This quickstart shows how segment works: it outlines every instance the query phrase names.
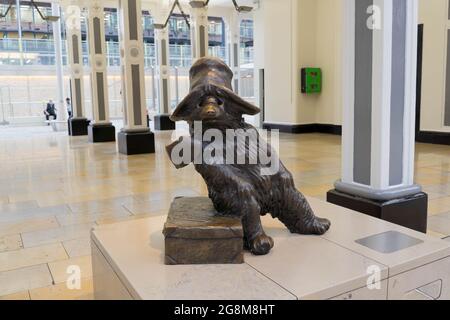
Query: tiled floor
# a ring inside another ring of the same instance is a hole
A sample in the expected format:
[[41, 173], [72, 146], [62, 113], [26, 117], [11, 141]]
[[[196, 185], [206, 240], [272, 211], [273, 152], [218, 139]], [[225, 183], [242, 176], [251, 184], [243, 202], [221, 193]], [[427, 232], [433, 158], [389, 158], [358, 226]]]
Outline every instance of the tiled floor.
[[[49, 127], [21, 128], [0, 128], [0, 299], [92, 299], [92, 275], [90, 253], [89, 231], [93, 225], [165, 214], [172, 199], [178, 195], [206, 195], [206, 189], [202, 180], [191, 166], [178, 171], [170, 164], [164, 150], [171, 133], [156, 133], [157, 154], [127, 157], [118, 154], [114, 143], [99, 144], [95, 145], [87, 143], [86, 137], [68, 138], [65, 133], [53, 133]], [[293, 174], [300, 190], [307, 195], [324, 199], [326, 193], [340, 176], [340, 137], [320, 134], [303, 135], [281, 135], [280, 157]], [[430, 234], [442, 238], [450, 236], [450, 147], [433, 145], [417, 144], [416, 173], [417, 180], [430, 195]], [[66, 283], [71, 275], [67, 273], [71, 265], [81, 268], [81, 290], [69, 290]]]

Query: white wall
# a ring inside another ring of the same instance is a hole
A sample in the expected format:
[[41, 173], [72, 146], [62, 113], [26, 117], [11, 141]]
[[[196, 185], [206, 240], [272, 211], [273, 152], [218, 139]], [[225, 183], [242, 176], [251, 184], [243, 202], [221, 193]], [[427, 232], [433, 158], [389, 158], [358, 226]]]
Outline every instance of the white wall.
[[[254, 14], [255, 24], [255, 62], [258, 68], [265, 68], [265, 121], [270, 123], [289, 124], [299, 124], [310, 123], [315, 120], [315, 112], [312, 99], [300, 95], [300, 70], [301, 66], [313, 63], [314, 57], [315, 14], [316, 0], [263, 0], [260, 9]], [[257, 41], [263, 37], [263, 43]]]
[[315, 67], [317, 52], [316, 48], [317, 42], [317, 6], [318, 0], [305, 0], [293, 1], [297, 4], [296, 13], [293, 17], [294, 43], [294, 48], [296, 48], [297, 52], [293, 81], [294, 83], [295, 103], [297, 115], [297, 123], [303, 124], [316, 123], [316, 96], [312, 95], [306, 95], [301, 93], [301, 69], [304, 67]]
[[[265, 121], [270, 123], [287, 124], [304, 124], [317, 123], [340, 124], [341, 115], [340, 46], [340, 0], [263, 0], [260, 10], [255, 12], [255, 68], [265, 68], [265, 111]], [[302, 67], [322, 67], [324, 75], [324, 81], [323, 92], [319, 95], [306, 95], [301, 93], [300, 72]]]
[[[267, 122], [285, 123], [296, 122], [296, 116], [294, 108], [294, 103], [292, 95], [292, 43], [291, 20], [292, 0], [266, 0], [262, 2], [260, 15], [254, 18], [261, 19], [262, 23], [256, 23], [255, 27], [261, 29], [255, 30], [259, 35], [263, 34], [265, 40], [262, 47], [264, 53], [265, 85], [265, 118]], [[262, 46], [259, 46], [259, 50], [255, 52], [256, 59], [259, 60], [258, 56]]]
[[450, 132], [450, 127], [444, 127], [443, 123], [444, 115], [446, 70], [447, 38], [448, 10], [448, 0], [420, 0], [419, 21], [424, 24], [423, 70], [422, 77], [421, 123], [421, 130], [426, 131], [443, 131]]
[[[257, 55], [264, 49], [264, 53], [257, 57], [257, 65], [266, 69], [266, 122], [295, 124], [319, 123], [340, 125], [342, 121], [342, 14], [342, 0], [262, 0], [263, 5], [260, 12], [255, 12], [255, 23], [256, 31], [255, 46]], [[445, 95], [445, 77], [447, 48], [447, 28], [450, 24], [448, 20], [448, 0], [420, 0], [419, 21], [424, 24], [424, 35], [421, 130], [428, 131], [443, 131], [450, 132], [450, 127], [443, 126]], [[323, 71], [323, 89], [322, 94], [307, 96], [300, 93], [300, 68], [309, 66], [320, 67]], [[262, 45], [257, 43], [259, 38], [264, 38]]]
[[316, 30], [316, 47], [315, 66], [322, 68], [323, 74], [323, 92], [316, 97], [316, 123], [326, 124], [341, 125], [342, 111], [342, 35], [342, 0], [317, 0]]

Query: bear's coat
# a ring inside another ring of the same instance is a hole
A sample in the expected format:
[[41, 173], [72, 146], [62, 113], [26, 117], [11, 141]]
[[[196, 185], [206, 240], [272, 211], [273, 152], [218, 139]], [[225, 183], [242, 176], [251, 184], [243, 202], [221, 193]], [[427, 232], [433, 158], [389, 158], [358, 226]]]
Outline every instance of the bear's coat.
[[181, 143], [187, 143], [193, 147], [196, 143], [203, 150], [209, 146], [209, 142], [197, 141], [194, 132], [194, 122], [201, 121], [203, 133], [210, 129], [219, 130], [224, 136], [223, 159], [230, 152], [235, 153], [235, 160], [240, 155], [246, 158], [245, 164], [232, 164], [221, 161], [194, 161], [194, 155], [185, 163], [175, 165], [178, 169], [192, 162], [207, 184], [209, 196], [218, 212], [225, 215], [238, 214], [242, 217], [246, 248], [256, 255], [268, 254], [274, 244], [272, 238], [266, 235], [261, 224], [261, 215], [269, 214], [283, 222], [292, 233], [322, 235], [330, 228], [330, 221], [316, 217], [304, 196], [296, 189], [292, 175], [276, 156], [274, 161], [279, 161], [279, 171], [272, 175], [261, 175], [262, 169], [270, 167], [270, 164], [263, 164], [258, 157], [260, 151], [265, 152], [270, 156], [273, 151], [268, 143], [260, 139], [257, 145], [248, 143], [238, 144], [231, 149], [226, 147], [226, 134], [228, 129], [239, 130], [245, 133], [250, 132], [259, 136], [255, 128], [243, 120], [243, 114], [254, 115], [259, 113], [259, 109], [236, 95], [231, 88], [233, 73], [225, 63], [215, 58], [202, 58], [197, 61], [190, 70], [191, 89], [189, 94], [178, 106], [171, 117], [173, 121], [185, 120], [190, 124], [191, 138], [181, 138], [167, 147], [168, 154], [172, 157], [172, 151]]

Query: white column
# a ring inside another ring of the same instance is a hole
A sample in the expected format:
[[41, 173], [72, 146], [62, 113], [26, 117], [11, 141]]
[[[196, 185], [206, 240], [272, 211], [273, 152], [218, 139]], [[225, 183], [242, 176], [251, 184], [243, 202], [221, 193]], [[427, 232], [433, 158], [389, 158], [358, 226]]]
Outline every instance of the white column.
[[265, 36], [263, 28], [264, 22], [263, 13], [260, 5], [253, 11], [254, 31], [254, 80], [255, 96], [257, 104], [261, 111], [257, 116], [260, 127], [261, 129], [264, 126], [265, 112], [264, 71], [265, 66], [264, 47]]
[[343, 102], [344, 109], [343, 120], [342, 180], [336, 183], [336, 190], [373, 200], [384, 201], [401, 198], [420, 193], [422, 188], [414, 183], [414, 143], [416, 80], [418, 0], [344, 0], [343, 13], [344, 17], [343, 46], [343, 80], [344, 85]]
[[68, 65], [70, 72], [70, 79], [73, 115], [73, 119], [80, 119], [85, 118], [84, 82], [83, 58], [81, 28], [81, 9], [77, 1], [69, 1], [64, 3], [64, 14], [66, 27], [68, 60]]
[[240, 91], [240, 63], [240, 26], [242, 19], [238, 12], [234, 11], [233, 12], [226, 22], [227, 26], [227, 37], [229, 60], [230, 65], [232, 70], [234, 74], [233, 83], [233, 89], [238, 95]]
[[[62, 47], [61, 24], [61, 19], [53, 23], [53, 35], [55, 50], [55, 61], [57, 82], [58, 94], [57, 100], [58, 116], [60, 120], [67, 120], [67, 111], [65, 103], [64, 88], [64, 76], [62, 54]], [[52, 16], [61, 16], [61, 12], [59, 4], [52, 2]]]
[[[168, 26], [163, 29], [155, 29], [155, 40], [157, 59], [156, 72], [158, 84], [159, 102], [159, 113], [167, 115], [171, 112], [170, 79], [169, 36]], [[155, 23], [164, 24], [169, 14], [169, 6], [165, 6], [160, 8], [159, 12], [154, 15]]]
[[193, 60], [194, 62], [198, 59], [202, 57], [208, 56], [209, 40], [209, 30], [208, 13], [208, 9], [205, 5], [205, 7], [191, 7], [190, 11], [191, 31], [191, 43]]
[[144, 63], [144, 54], [141, 0], [119, 0], [119, 6], [120, 28], [120, 43], [122, 78], [122, 93], [124, 116], [124, 132], [141, 132], [149, 131], [147, 124], [147, 114], [145, 90]]
[[24, 60], [23, 55], [23, 39], [22, 28], [21, 21], [22, 23], [21, 14], [20, 0], [16, 0], [16, 15], [18, 30], [19, 51], [20, 55], [20, 65], [23, 65]]
[[97, 0], [93, 0], [89, 2], [88, 13], [88, 30], [89, 54], [91, 69], [92, 108], [92, 112], [93, 118], [91, 124], [94, 125], [99, 125], [110, 124], [109, 113], [109, 101], [107, 75], [107, 58], [105, 34], [104, 9], [101, 1]]

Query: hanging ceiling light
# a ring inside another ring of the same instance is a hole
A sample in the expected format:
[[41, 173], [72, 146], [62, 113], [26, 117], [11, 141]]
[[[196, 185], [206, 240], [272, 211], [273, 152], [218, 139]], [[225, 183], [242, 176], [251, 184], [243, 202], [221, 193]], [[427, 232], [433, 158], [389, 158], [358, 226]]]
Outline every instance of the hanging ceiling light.
[[[190, 4], [192, 8], [200, 8], [208, 6], [210, 0], [208, 0], [205, 2], [202, 0], [192, 0], [194, 1], [190, 1], [189, 5]], [[253, 7], [247, 6], [239, 6], [236, 1], [237, 0], [232, 0], [234, 6], [236, 10], [236, 11], [246, 13], [251, 12], [253, 9]]]
[[5, 18], [8, 14], [11, 9], [13, 4], [12, 5], [12, 0], [9, 3], [9, 5], [6, 11], [4, 12], [6, 13], [0, 13], [0, 18]]
[[251, 12], [253, 9], [253, 7], [247, 6], [239, 6], [236, 1], [237, 0], [232, 0], [234, 6], [237, 12], [238, 11], [240, 14], [241, 12], [246, 13]]
[[184, 12], [179, 2], [179, 0], [175, 0], [173, 5], [166, 20], [164, 24], [158, 24], [154, 23], [154, 28], [157, 29], [163, 29], [167, 27], [169, 21], [171, 16], [172, 16], [174, 11], [177, 6], [186, 23], [189, 29], [190, 27], [190, 23], [188, 17]]
[[41, 18], [45, 21], [50, 22], [55, 22], [59, 21], [60, 17], [58, 16], [54, 16], [50, 15], [48, 16], [44, 16], [42, 12], [40, 10], [37, 5], [34, 1], [35, 0], [30, 0], [32, 5], [33, 5], [36, 10]]
[[190, 1], [189, 3], [192, 8], [202, 8], [208, 6], [210, 0], [208, 0], [205, 2], [202, 0], [192, 0], [194, 1]]

